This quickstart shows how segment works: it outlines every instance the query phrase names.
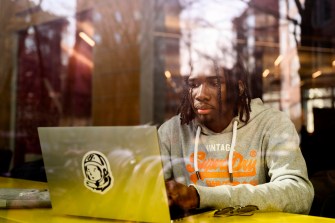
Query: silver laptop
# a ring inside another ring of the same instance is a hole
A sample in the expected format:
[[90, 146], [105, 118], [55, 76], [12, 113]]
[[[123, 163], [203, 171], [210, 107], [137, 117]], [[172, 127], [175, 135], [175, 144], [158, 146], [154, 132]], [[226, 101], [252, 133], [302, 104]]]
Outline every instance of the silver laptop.
[[126, 126], [122, 127], [39, 127], [38, 131], [47, 178], [53, 212], [62, 214], [134, 221], [145, 222], [171, 222], [165, 188], [156, 127], [152, 126]]

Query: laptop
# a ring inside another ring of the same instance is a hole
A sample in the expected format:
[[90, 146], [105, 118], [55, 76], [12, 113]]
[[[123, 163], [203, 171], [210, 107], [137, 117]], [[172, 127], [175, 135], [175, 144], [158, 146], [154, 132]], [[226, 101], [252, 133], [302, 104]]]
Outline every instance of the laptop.
[[47, 178], [51, 201], [52, 209], [55, 213], [78, 216], [124, 220], [142, 222], [171, 222], [160, 155], [156, 126], [115, 126], [113, 127], [39, 127], [38, 131]]

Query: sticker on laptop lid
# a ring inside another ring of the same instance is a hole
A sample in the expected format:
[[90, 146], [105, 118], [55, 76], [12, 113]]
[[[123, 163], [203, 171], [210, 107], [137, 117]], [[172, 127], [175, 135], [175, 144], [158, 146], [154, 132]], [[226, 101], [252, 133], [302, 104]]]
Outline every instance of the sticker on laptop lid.
[[104, 194], [105, 193], [113, 186], [113, 178], [112, 174], [108, 160], [105, 155], [100, 152], [96, 151], [90, 151], [85, 154], [82, 160], [82, 168], [84, 176], [84, 184], [87, 188], [96, 193]]

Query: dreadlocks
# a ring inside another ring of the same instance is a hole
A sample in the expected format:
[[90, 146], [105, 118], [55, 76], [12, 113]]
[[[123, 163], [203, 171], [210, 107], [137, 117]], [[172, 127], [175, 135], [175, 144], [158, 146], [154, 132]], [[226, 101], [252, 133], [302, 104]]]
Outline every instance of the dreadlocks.
[[[247, 123], [249, 121], [251, 109], [250, 105], [251, 97], [248, 89], [247, 80], [247, 74], [243, 67], [242, 63], [239, 62], [230, 70], [222, 68], [226, 82], [227, 96], [226, 100], [233, 105], [233, 115], [238, 116], [240, 121]], [[181, 124], [187, 124], [195, 118], [195, 114], [192, 108], [192, 102], [190, 99], [190, 88], [188, 85], [188, 77], [184, 78], [183, 90], [180, 107], [178, 108], [178, 112], [180, 115]], [[221, 92], [221, 85], [218, 85], [218, 90], [217, 99], [219, 103], [220, 107], [220, 114], [221, 112], [222, 103]], [[218, 77], [218, 69], [216, 66], [216, 74]], [[240, 89], [240, 84], [242, 84], [242, 89]]]

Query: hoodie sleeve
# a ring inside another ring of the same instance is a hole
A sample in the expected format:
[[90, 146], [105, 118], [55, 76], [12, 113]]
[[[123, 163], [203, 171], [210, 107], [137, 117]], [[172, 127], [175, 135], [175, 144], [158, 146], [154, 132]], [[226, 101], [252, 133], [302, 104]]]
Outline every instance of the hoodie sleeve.
[[299, 147], [299, 137], [292, 122], [285, 119], [280, 121], [278, 119], [267, 125], [270, 126], [263, 136], [263, 141], [262, 145], [265, 149], [264, 158], [263, 156], [265, 168], [267, 171], [268, 182], [264, 184], [260, 184], [256, 186], [248, 184], [242, 184], [235, 186], [226, 185], [214, 187], [199, 186], [195, 185], [200, 197], [200, 207], [206, 207], [223, 208], [228, 206], [243, 205], [257, 205], [261, 211], [280, 211], [294, 213], [308, 214], [314, 197], [314, 190], [312, 185], [308, 178], [306, 164]]
[[158, 130], [158, 132], [160, 148], [162, 162], [164, 175], [164, 179], [171, 179], [173, 176], [172, 172], [171, 157], [171, 138], [172, 134], [170, 124], [170, 122], [166, 122], [162, 124], [162, 125]]

